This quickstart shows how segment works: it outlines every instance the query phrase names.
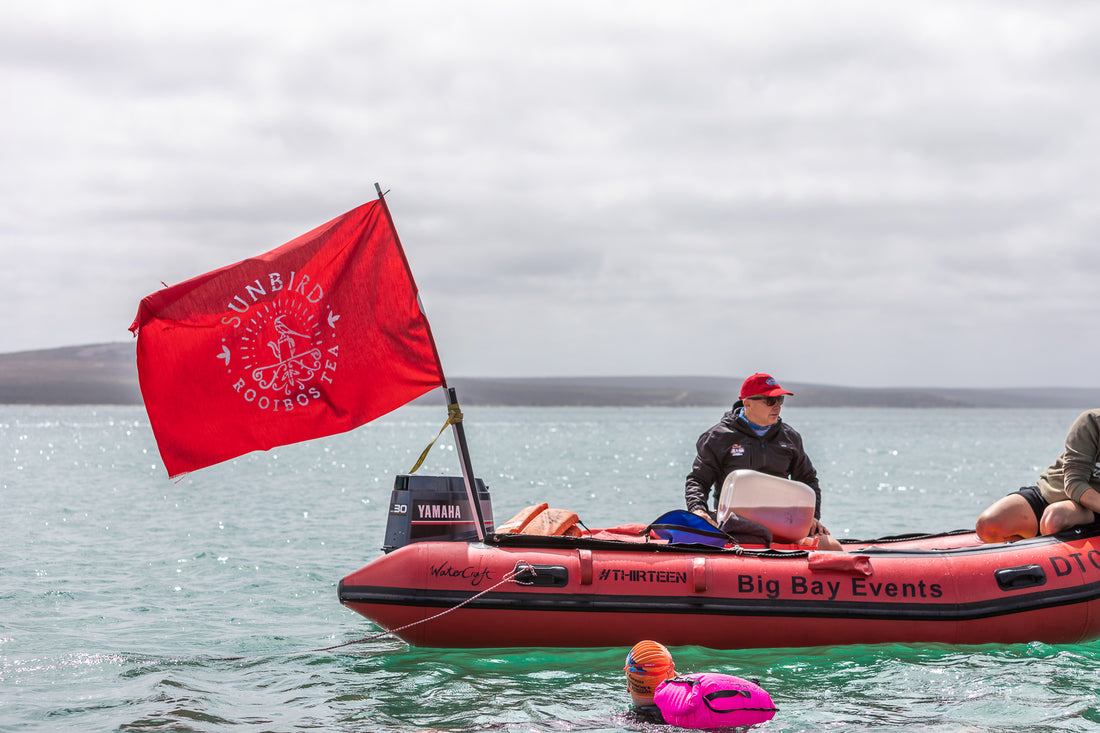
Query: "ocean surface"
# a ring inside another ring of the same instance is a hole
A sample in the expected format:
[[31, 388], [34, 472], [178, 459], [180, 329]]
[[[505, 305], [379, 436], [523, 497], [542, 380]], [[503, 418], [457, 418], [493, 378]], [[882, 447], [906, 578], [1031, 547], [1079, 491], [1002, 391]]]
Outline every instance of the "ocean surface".
[[[251, 455], [174, 480], [167, 479], [142, 408], [0, 406], [0, 731], [498, 731], [505, 732], [674, 730], [630, 722], [622, 668], [627, 648], [581, 649], [448, 650], [413, 648], [390, 637], [369, 639], [379, 630], [337, 602], [336, 585], [341, 578], [379, 555], [393, 475], [407, 472], [447, 416], [442, 405], [406, 407], [348, 434]], [[1028, 645], [964, 647], [898, 645], [734, 651], [674, 647], [678, 671], [716, 671], [759, 679], [781, 711], [759, 731], [1100, 731], [1100, 642], [1072, 646]], [[824, 522], [836, 536], [866, 539], [897, 533], [968, 528], [986, 504], [1035, 478], [1059, 452], [1076, 410], [862, 410], [786, 407], [783, 417], [801, 432], [822, 479]], [[528, 504], [544, 501], [576, 511], [588, 527], [650, 521], [681, 504], [697, 436], [720, 417], [721, 409], [519, 408], [466, 407], [465, 422], [475, 471], [490, 485], [498, 524]], [[460, 474], [449, 430], [436, 446], [420, 473]]]

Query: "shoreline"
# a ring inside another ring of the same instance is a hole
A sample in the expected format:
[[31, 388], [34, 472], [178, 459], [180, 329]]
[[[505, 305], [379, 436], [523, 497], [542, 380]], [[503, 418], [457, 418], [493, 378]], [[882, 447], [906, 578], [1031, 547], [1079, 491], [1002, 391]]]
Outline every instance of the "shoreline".
[[[549, 406], [730, 407], [744, 377], [662, 377], [580, 377], [510, 378], [458, 377], [450, 380], [464, 404], [491, 406]], [[0, 354], [0, 404], [75, 405], [142, 405], [135, 360], [136, 341]], [[859, 388], [784, 381], [784, 385], [796, 393], [798, 407], [965, 408], [1072, 408], [1084, 410], [1100, 405], [1100, 388], [941, 389], [937, 388]], [[409, 404], [435, 404], [439, 398], [433, 391]]]

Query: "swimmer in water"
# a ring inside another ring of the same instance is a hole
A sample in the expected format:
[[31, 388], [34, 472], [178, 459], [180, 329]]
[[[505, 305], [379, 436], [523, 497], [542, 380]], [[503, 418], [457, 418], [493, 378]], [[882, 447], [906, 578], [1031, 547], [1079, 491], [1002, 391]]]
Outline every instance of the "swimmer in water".
[[643, 722], [665, 723], [660, 710], [654, 703], [654, 693], [658, 685], [665, 680], [676, 676], [674, 663], [670, 653], [662, 644], [646, 640], [635, 645], [627, 655], [625, 668], [627, 683], [633, 705], [631, 712], [632, 716]]
[[708, 729], [749, 726], [769, 721], [778, 711], [767, 692], [761, 688], [756, 680], [748, 680], [721, 673], [702, 673], [678, 675], [668, 649], [658, 642], [648, 640], [637, 643], [628, 653], [624, 669], [633, 706], [629, 715], [635, 722], [669, 724], [692, 729]]

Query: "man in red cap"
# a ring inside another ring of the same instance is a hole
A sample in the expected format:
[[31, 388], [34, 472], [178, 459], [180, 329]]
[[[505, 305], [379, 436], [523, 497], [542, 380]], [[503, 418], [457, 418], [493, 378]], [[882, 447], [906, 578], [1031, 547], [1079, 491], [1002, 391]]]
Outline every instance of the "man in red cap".
[[794, 394], [783, 388], [770, 374], [756, 373], [742, 383], [739, 399], [717, 424], [701, 435], [697, 443], [697, 455], [686, 481], [685, 494], [688, 510], [713, 521], [714, 515], [706, 506], [713, 486], [717, 506], [722, 483], [733, 470], [748, 469], [801, 482], [809, 486], [816, 493], [816, 504], [809, 537], [818, 539], [818, 549], [841, 550], [841, 546], [820, 522], [821, 493], [815, 468], [805, 452], [800, 434], [781, 420], [780, 415], [785, 396]]

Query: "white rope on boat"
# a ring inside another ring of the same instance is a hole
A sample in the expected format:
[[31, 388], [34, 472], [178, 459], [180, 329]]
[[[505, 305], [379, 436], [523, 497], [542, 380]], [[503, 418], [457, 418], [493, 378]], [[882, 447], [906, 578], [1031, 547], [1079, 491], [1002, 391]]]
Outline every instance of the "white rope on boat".
[[328, 651], [352, 645], [366, 642], [393, 635], [417, 625], [432, 621], [460, 608], [505, 584], [510, 582], [521, 585], [533, 585], [534, 581], [516, 580], [516, 577], [524, 573], [530, 573], [532, 577], [536, 574], [534, 567], [525, 561], [519, 561], [513, 570], [508, 573], [496, 584], [466, 599], [454, 606], [434, 615], [405, 625], [398, 628], [382, 632], [363, 638], [323, 648], [311, 650], [315, 652]]

